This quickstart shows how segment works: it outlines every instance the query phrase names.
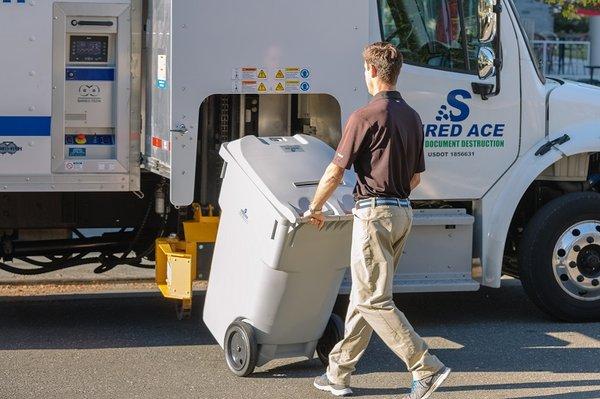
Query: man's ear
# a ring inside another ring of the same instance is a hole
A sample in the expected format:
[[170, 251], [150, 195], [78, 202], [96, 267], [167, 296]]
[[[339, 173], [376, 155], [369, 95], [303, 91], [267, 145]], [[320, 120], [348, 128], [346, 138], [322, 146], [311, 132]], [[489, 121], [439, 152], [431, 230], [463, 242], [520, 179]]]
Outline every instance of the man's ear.
[[369, 71], [371, 79], [372, 78], [376, 78], [378, 76], [378, 72], [376, 67], [374, 65], [370, 65]]

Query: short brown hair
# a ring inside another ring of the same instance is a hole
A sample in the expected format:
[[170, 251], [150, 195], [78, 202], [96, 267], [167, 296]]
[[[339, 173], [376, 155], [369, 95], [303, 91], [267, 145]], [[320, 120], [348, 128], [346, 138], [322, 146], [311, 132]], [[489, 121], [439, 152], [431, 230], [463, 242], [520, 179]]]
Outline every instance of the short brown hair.
[[375, 66], [378, 72], [378, 76], [384, 83], [396, 85], [403, 61], [403, 57], [401, 53], [393, 44], [386, 42], [376, 42], [366, 47], [363, 53], [363, 57], [366, 63], [369, 65]]

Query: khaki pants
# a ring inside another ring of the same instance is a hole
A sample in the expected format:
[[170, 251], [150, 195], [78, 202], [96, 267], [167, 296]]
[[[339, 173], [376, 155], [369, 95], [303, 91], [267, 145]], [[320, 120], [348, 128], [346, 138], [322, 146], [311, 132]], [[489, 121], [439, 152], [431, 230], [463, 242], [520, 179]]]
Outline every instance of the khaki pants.
[[396, 308], [392, 298], [393, 286], [393, 277], [412, 225], [412, 208], [393, 206], [380, 206], [353, 210], [354, 216], [351, 263], [352, 286], [349, 305], [345, 323], [345, 336], [334, 348], [329, 356], [328, 378], [332, 383], [350, 385], [350, 376], [367, 347], [374, 329], [388, 347], [405, 362], [414, 379], [420, 379], [428, 377], [440, 370], [443, 366], [436, 356], [430, 354], [427, 345], [415, 331], [403, 313]]

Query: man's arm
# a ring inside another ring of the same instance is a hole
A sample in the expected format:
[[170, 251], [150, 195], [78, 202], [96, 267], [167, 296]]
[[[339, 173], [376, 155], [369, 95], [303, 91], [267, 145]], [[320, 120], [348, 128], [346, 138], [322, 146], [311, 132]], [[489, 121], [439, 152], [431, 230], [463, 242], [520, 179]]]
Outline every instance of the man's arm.
[[330, 163], [320, 181], [311, 205], [312, 210], [320, 211], [325, 203], [333, 193], [342, 181], [345, 169], [333, 163]]
[[304, 216], [310, 217], [310, 223], [321, 228], [324, 226], [324, 216], [321, 212], [322, 207], [342, 181], [345, 169], [350, 169], [363, 145], [363, 141], [370, 128], [368, 122], [355, 112], [349, 118], [334, 158], [327, 168], [319, 184], [314, 198], [309, 209]]
[[341, 167], [332, 162], [327, 168], [319, 183], [313, 200], [308, 211], [303, 215], [310, 217], [309, 223], [316, 226], [321, 229], [326, 221], [322, 212], [322, 208], [325, 203], [333, 193], [342, 181], [344, 173], [344, 168]]
[[420, 173], [415, 173], [412, 178], [410, 182], [410, 186], [411, 190], [414, 190], [420, 183], [421, 182]]

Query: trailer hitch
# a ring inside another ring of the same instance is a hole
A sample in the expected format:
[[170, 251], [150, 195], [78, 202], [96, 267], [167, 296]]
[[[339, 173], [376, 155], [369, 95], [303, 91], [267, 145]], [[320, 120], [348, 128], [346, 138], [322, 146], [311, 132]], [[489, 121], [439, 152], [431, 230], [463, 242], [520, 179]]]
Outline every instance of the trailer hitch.
[[535, 156], [542, 156], [549, 152], [551, 150], [550, 149], [554, 148], [560, 151], [556, 146], [561, 145], [569, 141], [570, 141], [570, 136], [566, 134], [564, 134], [564, 135], [560, 137], [547, 142], [543, 145], [536, 151]]

